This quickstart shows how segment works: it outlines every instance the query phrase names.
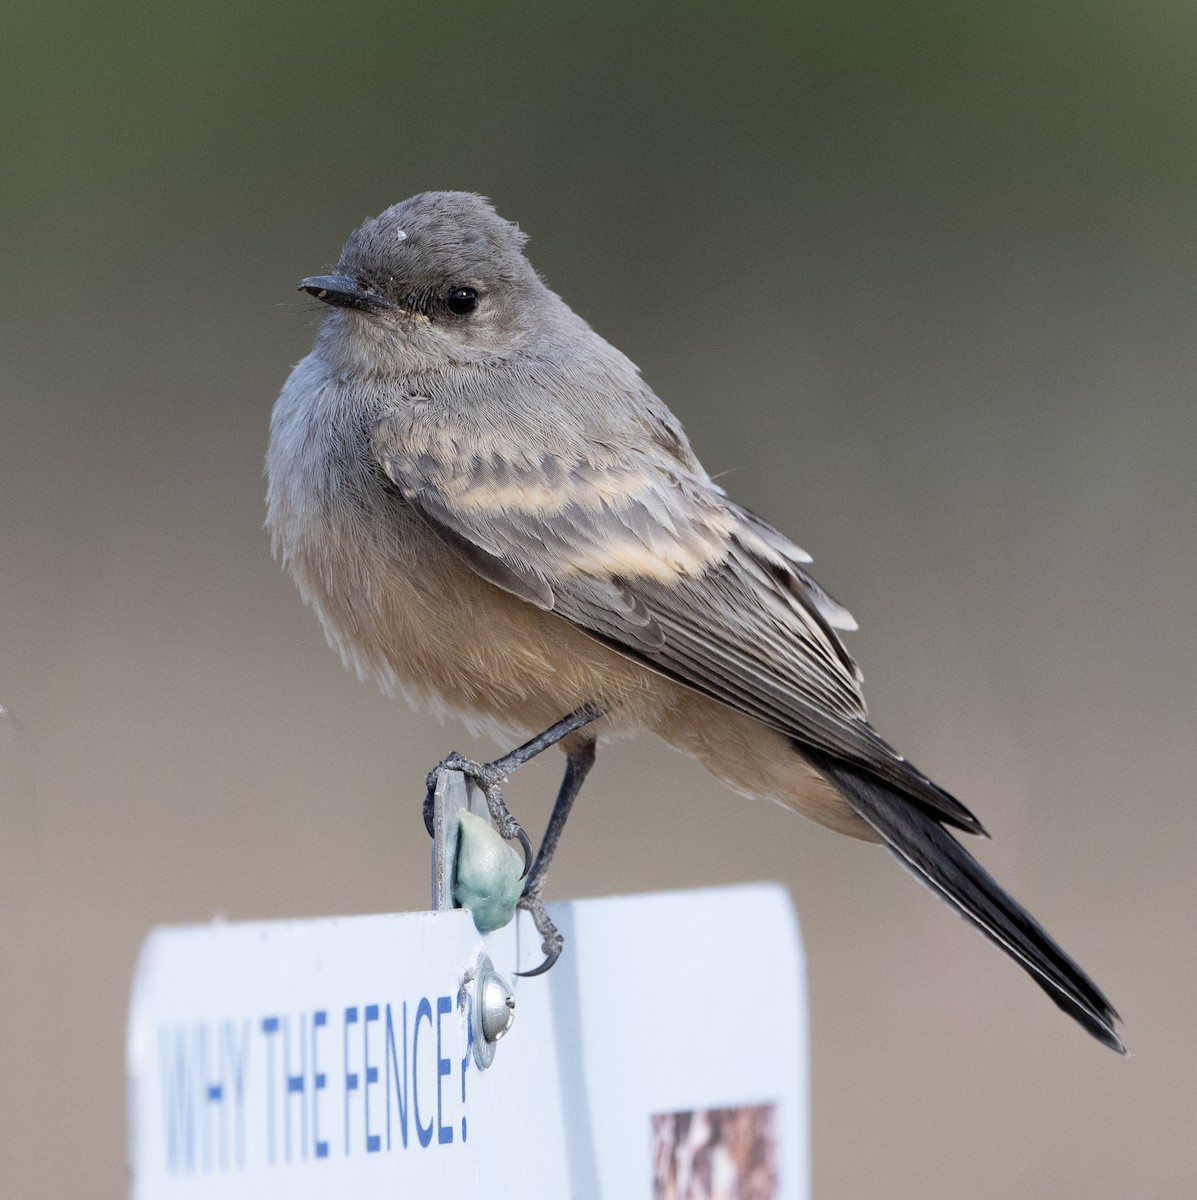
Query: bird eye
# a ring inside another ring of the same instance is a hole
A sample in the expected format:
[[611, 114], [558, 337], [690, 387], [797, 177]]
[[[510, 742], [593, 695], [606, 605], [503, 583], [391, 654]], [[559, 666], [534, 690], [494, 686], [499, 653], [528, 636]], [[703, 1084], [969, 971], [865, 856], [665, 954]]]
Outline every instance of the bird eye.
[[457, 315], [464, 316], [474, 311], [478, 303], [478, 294], [475, 289], [468, 287], [461, 287], [452, 291], [447, 298], [447, 305], [450, 311]]

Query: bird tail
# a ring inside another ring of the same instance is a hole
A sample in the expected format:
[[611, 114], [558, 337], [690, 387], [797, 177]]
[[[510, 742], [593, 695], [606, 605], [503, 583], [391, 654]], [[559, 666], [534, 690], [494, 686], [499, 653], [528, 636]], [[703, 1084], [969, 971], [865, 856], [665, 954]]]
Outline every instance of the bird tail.
[[839, 789], [853, 809], [875, 830], [900, 863], [1021, 966], [1063, 1011], [1073, 1018], [1102, 1043], [1120, 1053], [1127, 1053], [1112, 1024], [1120, 1017], [1098, 987], [1058, 945], [1028, 911], [1012, 898], [935, 818], [893, 786], [856, 767], [804, 745], [803, 753]]

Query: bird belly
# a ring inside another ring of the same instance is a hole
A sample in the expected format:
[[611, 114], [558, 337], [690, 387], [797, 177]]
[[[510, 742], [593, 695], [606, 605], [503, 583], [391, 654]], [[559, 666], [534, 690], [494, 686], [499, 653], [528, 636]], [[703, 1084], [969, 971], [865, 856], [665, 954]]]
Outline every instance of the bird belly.
[[537, 608], [482, 579], [415, 514], [397, 498], [383, 519], [364, 519], [359, 506], [326, 513], [287, 560], [306, 600], [316, 609], [330, 643], [361, 678], [374, 678], [386, 693], [401, 692], [412, 702], [465, 720], [468, 725], [505, 743], [540, 731], [586, 703], [597, 703], [611, 713], [594, 731], [605, 734], [653, 722], [662, 697], [652, 673], [591, 639], [561, 617]]

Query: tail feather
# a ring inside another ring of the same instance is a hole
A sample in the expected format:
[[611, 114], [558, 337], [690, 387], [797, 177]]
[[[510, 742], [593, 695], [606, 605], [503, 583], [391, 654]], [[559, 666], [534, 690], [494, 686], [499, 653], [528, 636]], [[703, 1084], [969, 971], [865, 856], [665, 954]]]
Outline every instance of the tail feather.
[[801, 752], [838, 787], [853, 809], [878, 833], [890, 850], [908, 870], [1020, 965], [1059, 1007], [1105, 1045], [1121, 1053], [1127, 1052], [1112, 1025], [1120, 1017], [1098, 987], [1021, 905], [1008, 894], [940, 823], [891, 784], [805, 745]]

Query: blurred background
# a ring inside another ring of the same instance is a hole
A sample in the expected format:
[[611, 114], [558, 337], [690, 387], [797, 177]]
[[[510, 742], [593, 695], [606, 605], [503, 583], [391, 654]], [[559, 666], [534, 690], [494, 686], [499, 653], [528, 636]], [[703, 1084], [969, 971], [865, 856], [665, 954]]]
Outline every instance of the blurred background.
[[[154, 923], [425, 908], [429, 891], [420, 779], [447, 750], [495, 750], [379, 694], [344, 670], [272, 558], [263, 523], [262, 463], [271, 403], [322, 315], [294, 282], [330, 266], [358, 222], [419, 189], [482, 191], [531, 235], [530, 256], [552, 287], [640, 365], [725, 487], [813, 552], [818, 578], [854, 612], [872, 717], [889, 738], [978, 812], [995, 837], [977, 853], [1091, 972], [1125, 1016], [1126, 1060], [1090, 1041], [1010, 964], [873, 848], [839, 839], [785, 811], [733, 797], [695, 766], [648, 739], [602, 753], [550, 877], [553, 898], [774, 878], [791, 888], [806, 935], [812, 999], [815, 1194], [819, 1197], [1173, 1197], [1197, 1191], [1197, 825], [1193, 761], [1197, 607], [1196, 9], [1175, 1], [940, 4], [834, 0], [748, 5], [583, 3], [73, 4], [8, 0], [0, 19], [0, 226], [4, 249], [0, 362], [0, 1024], [0, 1195], [119, 1197], [125, 1188], [123, 1042], [127, 995], [139, 943]], [[507, 797], [534, 833], [547, 815], [557, 761], [521, 773]]]

